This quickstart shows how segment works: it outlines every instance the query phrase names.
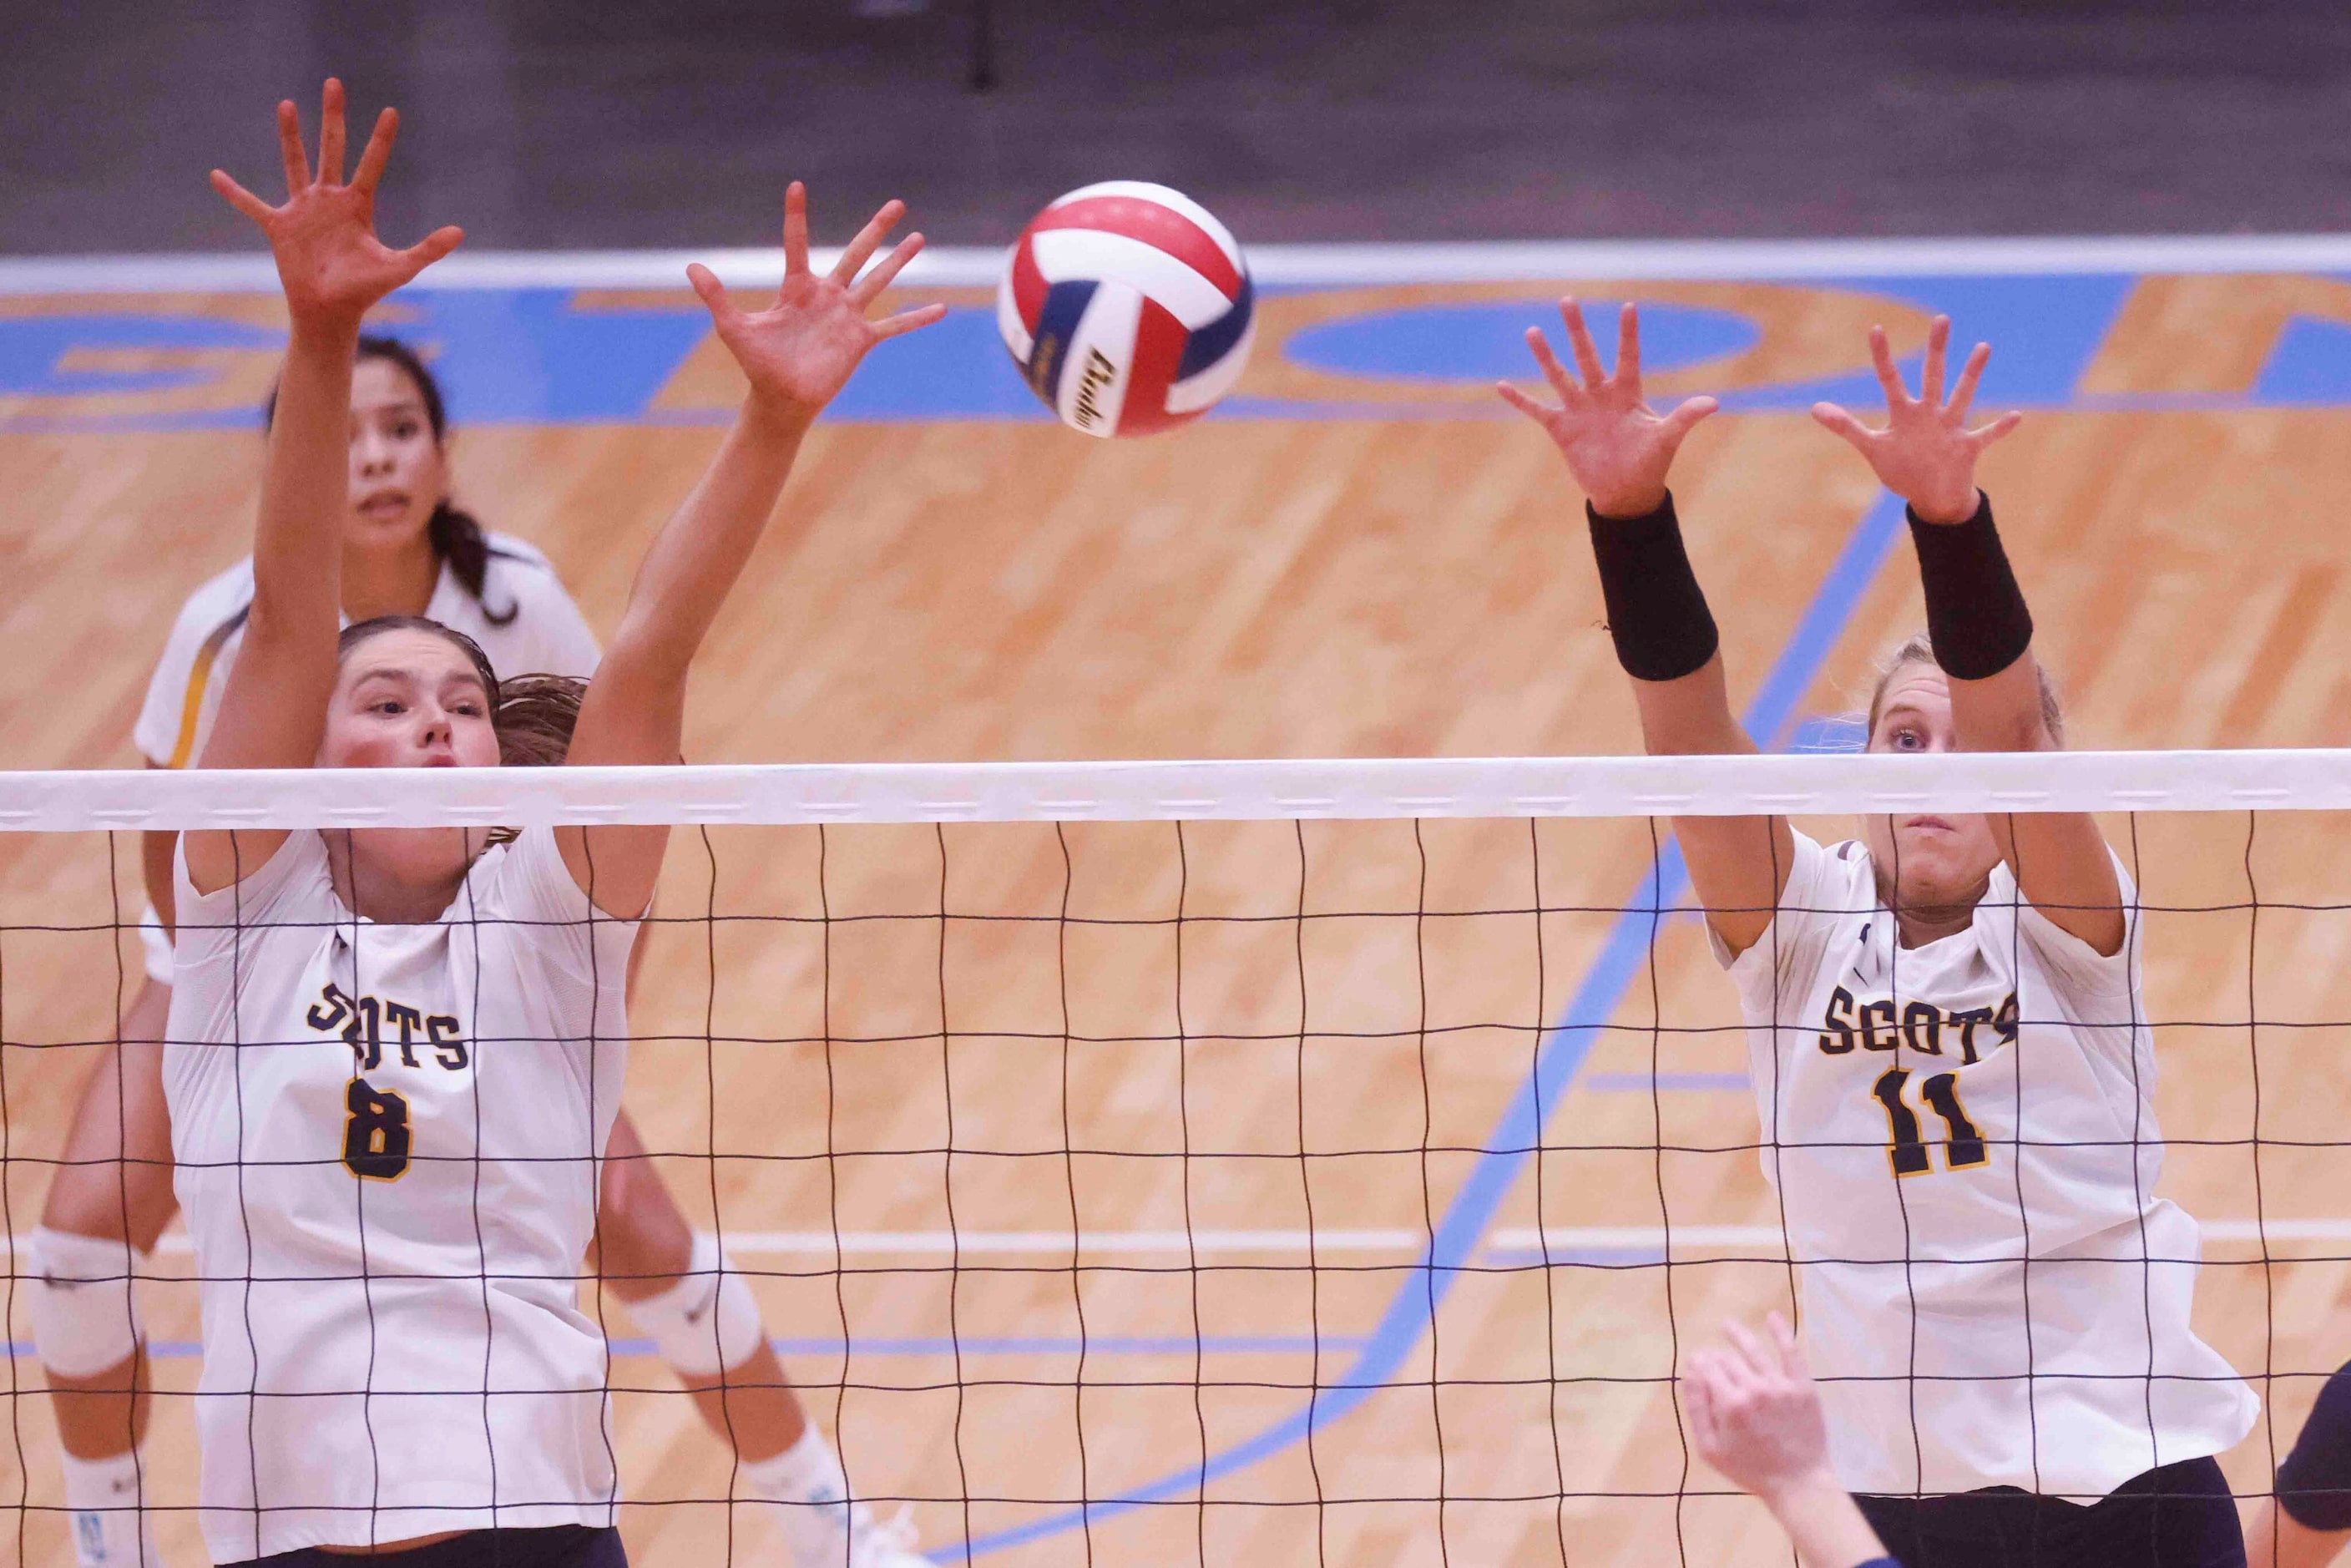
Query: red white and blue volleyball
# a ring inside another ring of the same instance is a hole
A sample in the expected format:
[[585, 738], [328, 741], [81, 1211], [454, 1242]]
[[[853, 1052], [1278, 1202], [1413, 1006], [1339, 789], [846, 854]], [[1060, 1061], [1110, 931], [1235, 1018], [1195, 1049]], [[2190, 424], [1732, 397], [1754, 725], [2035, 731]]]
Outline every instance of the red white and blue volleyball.
[[1204, 207], [1173, 189], [1149, 183], [1119, 181], [1084, 186], [1052, 202], [1029, 224], [1012, 250], [998, 291], [998, 320], [1006, 345], [1031, 390], [1068, 426], [1094, 436], [1134, 436], [1163, 430], [1196, 418], [1228, 392], [1243, 373], [1253, 336], [1253, 293], [1245, 258], [1229, 231]]

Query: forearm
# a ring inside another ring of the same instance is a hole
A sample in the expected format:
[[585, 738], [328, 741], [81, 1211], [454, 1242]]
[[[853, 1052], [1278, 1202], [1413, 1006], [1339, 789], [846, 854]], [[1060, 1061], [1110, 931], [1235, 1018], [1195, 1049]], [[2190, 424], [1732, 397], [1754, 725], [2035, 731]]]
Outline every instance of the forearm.
[[636, 680], [674, 683], [682, 691], [684, 674], [772, 515], [810, 424], [810, 416], [770, 407], [755, 400], [747, 402], [708, 470], [648, 550], [603, 667], [607, 671], [620, 664]]
[[2032, 621], [1992, 519], [1989, 497], [1976, 490], [1974, 507], [1955, 518], [1939, 512], [1929, 518], [1911, 506], [1908, 516], [1937, 660], [1949, 681], [1955, 737], [1964, 750], [2037, 750], [2054, 747], [2043, 718], [2040, 671], [2032, 652]]
[[1886, 1555], [1886, 1549], [1849, 1494], [1824, 1470], [1763, 1499], [1788, 1534], [1805, 1568], [1854, 1568]]
[[1726, 673], [1718, 652], [1695, 672], [1670, 681], [1631, 679], [1640, 718], [1646, 751], [1652, 756], [1753, 754], [1759, 748], [1732, 713], [1728, 695]]
[[333, 640], [339, 626], [343, 523], [349, 495], [348, 431], [357, 326], [296, 322], [280, 378], [268, 445], [255, 537], [255, 592], [246, 641], [248, 649], [255, 639]]

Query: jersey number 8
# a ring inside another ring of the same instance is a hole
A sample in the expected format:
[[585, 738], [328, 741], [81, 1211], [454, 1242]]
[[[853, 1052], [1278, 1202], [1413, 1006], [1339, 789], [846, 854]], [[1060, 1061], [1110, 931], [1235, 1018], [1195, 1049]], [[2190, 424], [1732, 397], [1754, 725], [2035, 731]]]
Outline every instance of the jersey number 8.
[[355, 1176], [375, 1180], [394, 1181], [405, 1173], [409, 1163], [411, 1141], [407, 1101], [398, 1093], [378, 1091], [362, 1079], [354, 1078], [347, 1086], [346, 1103], [350, 1113], [346, 1124], [342, 1162]]

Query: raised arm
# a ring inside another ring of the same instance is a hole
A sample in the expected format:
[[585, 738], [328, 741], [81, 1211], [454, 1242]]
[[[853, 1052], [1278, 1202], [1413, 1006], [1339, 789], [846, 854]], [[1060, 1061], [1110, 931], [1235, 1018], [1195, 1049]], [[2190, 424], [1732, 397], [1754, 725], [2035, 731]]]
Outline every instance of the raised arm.
[[[1874, 327], [1869, 342], [1887, 402], [1887, 428], [1872, 430], [1835, 403], [1816, 404], [1814, 418], [1856, 448], [1888, 490], [1904, 498], [1920, 567], [1931, 641], [1949, 684], [1957, 746], [1964, 751], [2057, 750], [2042, 702], [2043, 677], [2032, 648], [2032, 622], [1993, 525], [1990, 503], [1975, 481], [1976, 462], [1984, 449], [2016, 427], [2022, 415], [2012, 411], [1978, 428], [1968, 427], [1970, 405], [1991, 350], [1981, 342], [1973, 348], [1946, 401], [1943, 389], [1950, 321], [1939, 316], [1931, 324], [1918, 398], [1909, 396], [1894, 364], [1885, 330]], [[2056, 925], [2106, 956], [2118, 951], [2126, 935], [2120, 886], [2107, 846], [2093, 817], [2080, 812], [1991, 816], [1990, 824], [2024, 897]]]
[[[1618, 364], [1613, 376], [1605, 373], [1576, 300], [1562, 301], [1562, 314], [1581, 378], [1570, 377], [1539, 329], [1529, 329], [1528, 342], [1561, 403], [1552, 408], [1503, 382], [1497, 391], [1550, 434], [1587, 498], [1587, 517], [1613, 640], [1636, 696], [1646, 750], [1653, 756], [1746, 754], [1758, 749], [1731, 710], [1713, 620], [1687, 559], [1667, 481], [1674, 456], [1689, 431], [1718, 406], [1712, 398], [1691, 398], [1663, 416], [1649, 408], [1642, 392], [1636, 311], [1629, 303], [1620, 312]], [[1793, 841], [1783, 817], [1676, 819], [1675, 831], [1709, 923], [1734, 953], [1749, 947], [1766, 931], [1790, 871]]]
[[[773, 512], [804, 434], [875, 342], [936, 321], [946, 310], [936, 304], [869, 321], [866, 312], [924, 243], [911, 235], [862, 277], [858, 276], [904, 210], [890, 202], [861, 230], [828, 277], [816, 277], [810, 268], [805, 192], [794, 182], [784, 199], [784, 284], [773, 307], [762, 311], [741, 311], [707, 268], [689, 267], [688, 278], [712, 315], [716, 333], [750, 382], [746, 402], [709, 469], [650, 547], [638, 572], [621, 625], [589, 685], [567, 758], [569, 765], [669, 764], [679, 758], [687, 678], [691, 664]], [[626, 919], [642, 914], [653, 891], [666, 841], [666, 827], [563, 829], [558, 836], [568, 867], [601, 909]]]
[[[344, 89], [331, 78], [323, 88], [318, 168], [309, 167], [295, 104], [280, 102], [277, 121], [288, 190], [286, 202], [274, 209], [218, 169], [210, 177], [216, 191], [262, 229], [271, 246], [289, 313], [289, 339], [267, 449], [254, 544], [255, 594], [238, 653], [199, 765], [207, 768], [308, 767], [316, 759], [336, 678], [342, 521], [347, 507], [350, 390], [359, 328], [367, 309], [458, 245], [462, 231], [444, 227], [403, 252], [385, 247], [373, 234], [373, 197], [396, 135], [398, 114], [386, 107], [348, 184], [344, 181]], [[213, 892], [266, 862], [286, 835], [281, 831], [189, 833], [185, 851], [192, 880], [199, 892]]]
[[1681, 1383], [1693, 1448], [1725, 1477], [1765, 1503], [1784, 1529], [1806, 1568], [1864, 1568], [1893, 1561], [1829, 1464], [1825, 1417], [1816, 1387], [1787, 1322], [1774, 1312], [1768, 1324], [1768, 1340], [1760, 1339], [1735, 1322], [1726, 1323], [1729, 1347], [1695, 1353]]

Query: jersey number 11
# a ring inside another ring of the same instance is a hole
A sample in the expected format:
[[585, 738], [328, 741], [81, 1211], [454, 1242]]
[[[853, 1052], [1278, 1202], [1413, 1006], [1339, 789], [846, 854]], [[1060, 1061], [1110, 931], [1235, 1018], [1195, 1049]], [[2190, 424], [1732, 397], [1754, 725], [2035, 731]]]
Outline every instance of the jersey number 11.
[[[1907, 1177], [1930, 1169], [1929, 1151], [1922, 1136], [1919, 1115], [1905, 1102], [1903, 1092], [1911, 1071], [1895, 1067], [1879, 1075], [1871, 1091], [1887, 1113], [1890, 1127], [1888, 1155], [1895, 1176]], [[1988, 1158], [1984, 1139], [1959, 1103], [1956, 1087], [1956, 1073], [1947, 1071], [1926, 1078], [1921, 1085], [1921, 1097], [1945, 1124], [1945, 1168], [1955, 1170], [1985, 1165]]]

